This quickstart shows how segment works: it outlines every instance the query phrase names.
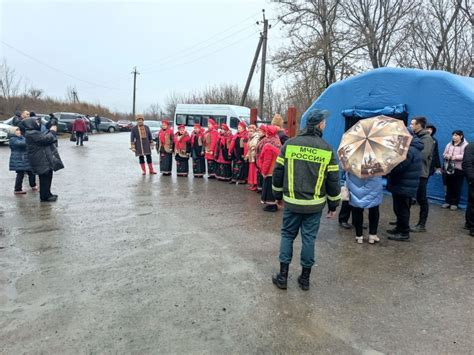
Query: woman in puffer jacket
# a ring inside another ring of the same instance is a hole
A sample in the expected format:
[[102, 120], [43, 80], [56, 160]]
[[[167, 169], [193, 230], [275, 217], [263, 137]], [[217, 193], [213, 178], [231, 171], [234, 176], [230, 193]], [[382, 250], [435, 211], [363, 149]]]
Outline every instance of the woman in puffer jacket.
[[17, 175], [15, 183], [14, 194], [17, 195], [26, 194], [22, 187], [25, 174], [29, 175], [28, 176], [30, 186], [33, 191], [38, 191], [36, 183], [36, 178], [32, 171], [29, 161], [28, 157], [26, 140], [21, 134], [20, 128], [17, 127], [15, 131], [15, 136], [11, 137], [9, 141], [9, 145], [11, 150], [9, 165], [9, 171], [15, 171]]
[[349, 190], [350, 196], [349, 204], [352, 206], [352, 222], [355, 228], [356, 234], [356, 242], [360, 244], [363, 243], [363, 217], [364, 209], [369, 209], [369, 243], [372, 244], [381, 240], [377, 237], [377, 232], [379, 221], [379, 207], [382, 203], [383, 199], [383, 182], [382, 177], [372, 177], [364, 179], [359, 178], [351, 173], [347, 173], [347, 186]]

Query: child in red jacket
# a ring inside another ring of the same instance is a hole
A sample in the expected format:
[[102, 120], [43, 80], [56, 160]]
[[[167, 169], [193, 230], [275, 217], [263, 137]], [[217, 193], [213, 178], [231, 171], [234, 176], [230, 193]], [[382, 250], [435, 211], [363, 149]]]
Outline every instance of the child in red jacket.
[[281, 143], [279, 138], [277, 135], [279, 129], [275, 126], [267, 126], [266, 135], [261, 152], [258, 159], [258, 165], [264, 180], [263, 181], [261, 200], [264, 205], [263, 210], [267, 212], [276, 212], [278, 209], [277, 204], [272, 191], [272, 177], [275, 164], [280, 152]]

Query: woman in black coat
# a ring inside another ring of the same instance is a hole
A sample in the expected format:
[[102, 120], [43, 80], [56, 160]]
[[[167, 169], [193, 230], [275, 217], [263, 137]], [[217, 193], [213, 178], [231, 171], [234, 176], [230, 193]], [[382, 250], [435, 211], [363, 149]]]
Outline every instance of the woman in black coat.
[[33, 173], [39, 175], [40, 185], [40, 200], [43, 202], [51, 202], [57, 200], [57, 195], [53, 195], [50, 190], [53, 176], [53, 171], [58, 171], [64, 167], [56, 147], [57, 139], [55, 132], [56, 128], [53, 126], [50, 131], [41, 132], [40, 122], [34, 119], [31, 118], [23, 120], [21, 124], [25, 131], [25, 135], [29, 162]]
[[25, 173], [27, 173], [29, 178], [29, 184], [33, 191], [37, 191], [38, 189], [36, 185], [35, 176], [32, 172], [28, 157], [27, 150], [27, 146], [25, 138], [21, 134], [20, 128], [16, 128], [15, 132], [15, 136], [11, 137], [9, 141], [11, 152], [9, 163], [9, 171], [15, 171], [17, 175], [16, 178], [14, 192], [15, 195], [26, 194], [26, 191], [23, 191], [22, 187]]

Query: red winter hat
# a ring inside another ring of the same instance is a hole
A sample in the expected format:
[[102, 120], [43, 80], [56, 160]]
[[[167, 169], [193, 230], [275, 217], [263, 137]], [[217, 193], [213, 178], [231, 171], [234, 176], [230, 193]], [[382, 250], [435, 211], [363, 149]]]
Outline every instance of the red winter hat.
[[178, 129], [185, 129], [186, 128], [184, 124], [182, 124], [178, 126]]
[[212, 119], [209, 119], [208, 122], [208, 126], [212, 126], [211, 125], [215, 127], [216, 126], [216, 122]]
[[244, 129], [248, 128], [247, 127], [245, 122], [241, 121], [238, 125], [238, 126], [243, 128]]
[[268, 137], [272, 137], [276, 135], [278, 133], [278, 129], [277, 127], [273, 125], [270, 125], [266, 127], [266, 134]]
[[262, 132], [266, 132], [267, 128], [268, 127], [264, 124], [261, 124], [258, 128], [258, 129], [264, 131]]
[[201, 128], [201, 125], [199, 123], [195, 123], [197, 124], [194, 124], [194, 128]]
[[229, 127], [224, 123], [222, 123], [221, 128], [226, 131], [229, 131]]
[[162, 125], [165, 124], [169, 126], [170, 125], [168, 120], [162, 120]]

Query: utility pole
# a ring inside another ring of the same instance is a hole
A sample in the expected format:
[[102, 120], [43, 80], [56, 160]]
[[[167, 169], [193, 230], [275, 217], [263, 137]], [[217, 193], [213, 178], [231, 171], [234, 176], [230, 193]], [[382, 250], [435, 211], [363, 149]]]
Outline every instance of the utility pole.
[[268, 21], [265, 17], [265, 9], [262, 10], [263, 16], [263, 23], [264, 27], [262, 36], [263, 40], [262, 46], [263, 46], [262, 50], [261, 67], [260, 90], [259, 97], [259, 101], [258, 112], [261, 118], [263, 118], [263, 110], [264, 94], [265, 76], [266, 56], [267, 48], [268, 30], [269, 26]]
[[73, 101], [73, 103], [79, 103], [78, 95], [76, 90], [75, 87], [72, 91]]
[[260, 36], [256, 51], [254, 57], [250, 70], [248, 77], [242, 96], [240, 104], [242, 106], [244, 106], [245, 101], [247, 97], [248, 92], [251, 82], [256, 65], [259, 56], [263, 41], [263, 37], [261, 33]]
[[133, 86], [133, 104], [132, 115], [134, 119], [135, 117], [136, 93], [136, 76], [140, 74], [137, 70], [136, 66], [132, 69], [134, 69], [132, 73], [134, 75]]

